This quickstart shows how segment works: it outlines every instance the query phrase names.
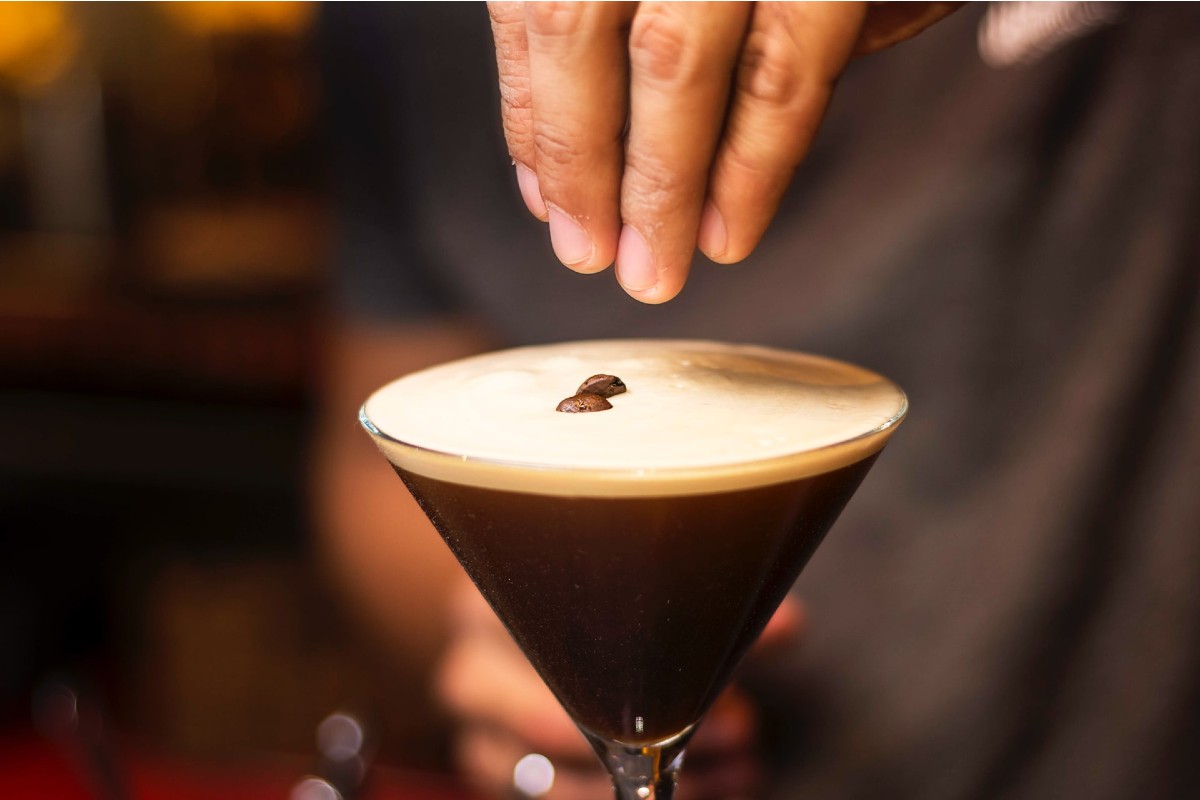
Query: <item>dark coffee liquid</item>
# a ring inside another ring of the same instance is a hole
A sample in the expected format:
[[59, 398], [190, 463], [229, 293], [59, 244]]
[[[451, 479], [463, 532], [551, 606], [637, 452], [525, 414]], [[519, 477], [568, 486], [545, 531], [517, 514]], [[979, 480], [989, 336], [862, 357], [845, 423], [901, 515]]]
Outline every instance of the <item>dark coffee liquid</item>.
[[455, 484], [397, 470], [487, 600], [572, 717], [591, 732], [619, 742], [645, 744], [675, 735], [701, 717], [770, 617], [874, 461], [875, 455], [849, 466], [793, 482], [723, 493], [659, 497], [566, 497], [502, 491]]

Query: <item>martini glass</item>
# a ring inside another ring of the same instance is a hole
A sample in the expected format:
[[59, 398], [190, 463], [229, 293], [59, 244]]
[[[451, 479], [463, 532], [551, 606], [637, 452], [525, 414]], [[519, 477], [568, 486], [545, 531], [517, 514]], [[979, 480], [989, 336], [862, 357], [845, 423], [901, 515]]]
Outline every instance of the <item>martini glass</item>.
[[[684, 340], [613, 340], [546, 345], [485, 354], [415, 373], [381, 388], [362, 406], [360, 421], [607, 768], [620, 800], [670, 799], [689, 738], [905, 415], [908, 402], [899, 387], [872, 372], [842, 362], [769, 348]], [[595, 372], [617, 375], [629, 389], [608, 399], [611, 408], [590, 413], [558, 413], [557, 403]]]

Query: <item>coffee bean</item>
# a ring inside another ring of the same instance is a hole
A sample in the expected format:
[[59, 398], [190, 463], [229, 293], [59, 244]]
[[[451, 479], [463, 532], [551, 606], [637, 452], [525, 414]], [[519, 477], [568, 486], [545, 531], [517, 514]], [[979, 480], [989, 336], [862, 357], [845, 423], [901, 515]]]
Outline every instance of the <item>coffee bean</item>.
[[594, 394], [606, 398], [625, 392], [627, 387], [621, 379], [615, 376], [604, 374], [598, 374], [590, 377], [583, 382], [577, 390], [577, 394]]
[[597, 394], [581, 393], [565, 399], [559, 403], [556, 410], [560, 412], [573, 413], [600, 411], [611, 409], [612, 405], [603, 397]]

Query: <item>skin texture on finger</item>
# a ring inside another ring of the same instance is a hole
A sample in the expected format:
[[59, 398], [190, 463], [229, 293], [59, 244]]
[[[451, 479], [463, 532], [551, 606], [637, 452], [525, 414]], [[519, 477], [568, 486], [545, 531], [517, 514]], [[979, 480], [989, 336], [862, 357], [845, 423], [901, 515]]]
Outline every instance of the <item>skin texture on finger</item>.
[[698, 240], [699, 247], [711, 260], [732, 264], [750, 254], [765, 231], [799, 163], [807, 153], [827, 107], [834, 85], [850, 58], [866, 15], [865, 3], [791, 3], [757, 3], [738, 67], [737, 79], [726, 127], [712, 170], [703, 221]]
[[636, 299], [649, 303], [662, 303], [674, 297], [683, 287], [694, 251], [707, 178], [727, 104], [733, 69], [749, 15], [749, 3], [672, 4], [668, 3], [640, 3], [629, 37], [630, 81], [630, 121], [621, 191], [622, 230], [617, 255], [617, 277], [624, 289]]
[[524, 2], [488, 2], [488, 9], [496, 54], [501, 105], [501, 119], [507, 147], [514, 164], [520, 193], [531, 214], [544, 222], [547, 218], [547, 210], [543, 201], [534, 170], [535, 159], [533, 149], [533, 112], [528, 47], [525, 23]]
[[548, 210], [552, 245], [561, 263], [579, 272], [591, 273], [605, 269], [615, 258], [620, 221], [618, 197], [623, 161], [623, 132], [626, 115], [627, 64], [625, 54], [626, 30], [636, 7], [629, 3], [527, 3], [525, 13], [530, 82], [533, 101], [533, 149], [537, 179]]

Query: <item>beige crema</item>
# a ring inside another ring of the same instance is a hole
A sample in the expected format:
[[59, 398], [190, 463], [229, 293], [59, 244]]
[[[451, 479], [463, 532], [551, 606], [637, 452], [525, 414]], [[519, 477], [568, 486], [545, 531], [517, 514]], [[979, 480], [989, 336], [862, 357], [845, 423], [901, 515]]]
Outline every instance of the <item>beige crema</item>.
[[[806, 477], [851, 464], [880, 450], [905, 415], [908, 401], [898, 386], [873, 372], [839, 361], [764, 347], [689, 340], [604, 340], [515, 348], [451, 362], [402, 377], [370, 396], [359, 417], [386, 457], [400, 468], [443, 480], [512, 491], [585, 496], [655, 496], [733, 490]], [[598, 373], [617, 375], [629, 390], [612, 398], [609, 411], [573, 414], [557, 412], [555, 407], [588, 377]]]

